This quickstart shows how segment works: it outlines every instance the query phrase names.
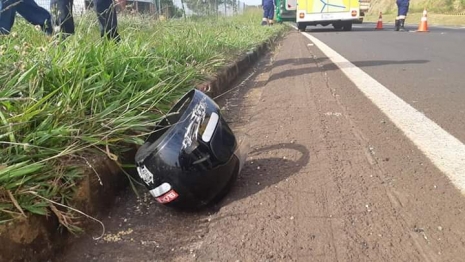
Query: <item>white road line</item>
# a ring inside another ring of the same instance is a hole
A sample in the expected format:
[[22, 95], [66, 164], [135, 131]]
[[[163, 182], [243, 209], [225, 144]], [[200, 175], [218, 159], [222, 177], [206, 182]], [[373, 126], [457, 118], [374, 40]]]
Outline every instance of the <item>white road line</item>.
[[446, 174], [453, 184], [465, 195], [465, 145], [431, 120], [408, 104], [370, 76], [319, 40], [307, 33], [302, 33], [312, 42], [338, 67], [383, 113], [387, 115], [394, 124], [405, 133], [405, 134], [442, 172]]

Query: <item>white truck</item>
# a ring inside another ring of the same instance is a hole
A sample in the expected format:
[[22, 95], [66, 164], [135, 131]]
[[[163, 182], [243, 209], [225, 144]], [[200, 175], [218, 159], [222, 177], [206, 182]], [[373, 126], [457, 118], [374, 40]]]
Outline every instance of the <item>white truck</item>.
[[297, 0], [296, 20], [297, 26], [300, 31], [305, 31], [306, 27], [320, 25], [324, 26], [331, 25], [337, 30], [352, 31], [352, 23], [359, 23], [361, 10], [360, 5], [362, 1], [358, 0]]

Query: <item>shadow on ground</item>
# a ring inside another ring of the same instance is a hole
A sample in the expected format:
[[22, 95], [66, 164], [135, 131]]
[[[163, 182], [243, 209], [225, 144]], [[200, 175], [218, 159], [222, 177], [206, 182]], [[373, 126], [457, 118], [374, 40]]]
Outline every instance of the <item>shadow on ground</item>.
[[340, 67], [333, 63], [326, 57], [321, 57], [317, 58], [302, 58], [294, 59], [278, 60], [273, 63], [275, 69], [276, 67], [287, 65], [310, 65], [307, 67], [302, 67], [294, 69], [290, 69], [277, 72], [271, 75], [267, 82], [270, 82], [279, 79], [320, 72], [338, 70], [341, 68], [349, 68], [355, 66], [360, 68], [369, 67], [383, 66], [390, 65], [400, 65], [423, 64], [431, 62], [428, 60], [376, 60], [356, 61], [345, 63], [340, 64]]
[[[278, 144], [267, 146], [256, 149], [249, 153], [249, 158], [254, 159], [247, 161], [237, 181], [229, 194], [224, 200], [213, 206], [213, 210], [218, 211], [222, 207], [248, 197], [257, 193], [264, 189], [274, 185], [282, 181], [299, 172], [299, 170], [306, 166], [310, 160], [310, 153], [306, 147], [302, 145], [293, 143], [282, 143]], [[279, 152], [281, 150], [291, 151], [290, 150], [299, 152], [300, 156], [297, 160], [291, 160], [283, 158]], [[274, 157], [264, 157], [264, 156], [276, 155]]]

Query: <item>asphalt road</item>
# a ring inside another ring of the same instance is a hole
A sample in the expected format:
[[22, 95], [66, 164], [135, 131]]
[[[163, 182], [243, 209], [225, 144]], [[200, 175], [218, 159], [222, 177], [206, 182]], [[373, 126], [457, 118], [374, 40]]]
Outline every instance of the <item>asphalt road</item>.
[[393, 30], [393, 25], [384, 25], [384, 30], [380, 31], [374, 30], [376, 24], [368, 23], [355, 26], [352, 32], [335, 32], [328, 27], [308, 27], [307, 31], [367, 73], [402, 99], [442, 127], [465, 144], [465, 48], [465, 29], [448, 27], [430, 27], [430, 33], [417, 33], [414, 25], [408, 25], [409, 32], [397, 32]]

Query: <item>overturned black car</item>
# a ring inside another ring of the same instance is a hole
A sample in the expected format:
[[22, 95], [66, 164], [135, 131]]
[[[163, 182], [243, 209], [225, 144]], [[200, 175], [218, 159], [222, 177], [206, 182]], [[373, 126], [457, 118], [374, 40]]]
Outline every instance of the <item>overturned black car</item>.
[[143, 145], [138, 150], [135, 157], [138, 173], [151, 193], [159, 203], [169, 206], [179, 208], [195, 209], [203, 207], [224, 197], [236, 180], [242, 165], [238, 150], [238, 143], [234, 134], [221, 115], [218, 105], [209, 97], [195, 88], [182, 97], [169, 112], [156, 126], [154, 131]]

